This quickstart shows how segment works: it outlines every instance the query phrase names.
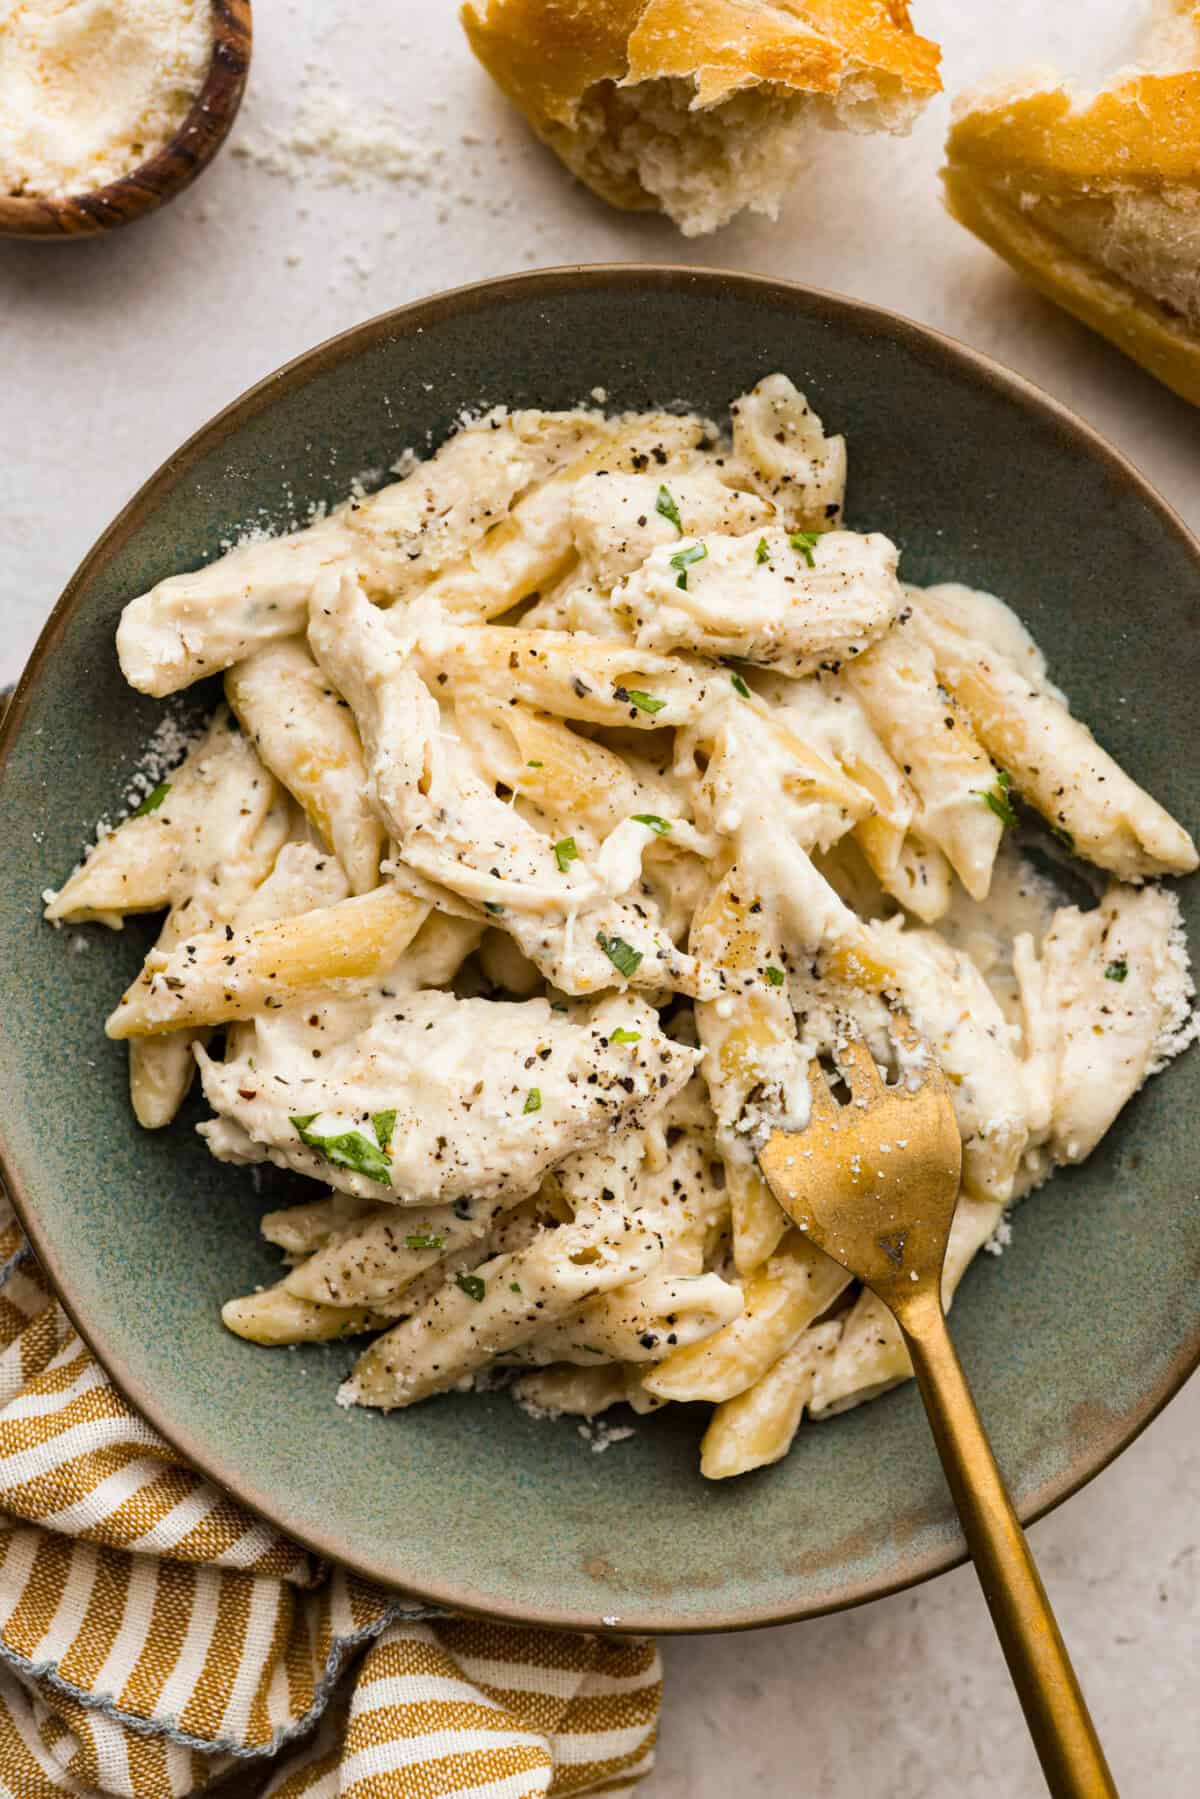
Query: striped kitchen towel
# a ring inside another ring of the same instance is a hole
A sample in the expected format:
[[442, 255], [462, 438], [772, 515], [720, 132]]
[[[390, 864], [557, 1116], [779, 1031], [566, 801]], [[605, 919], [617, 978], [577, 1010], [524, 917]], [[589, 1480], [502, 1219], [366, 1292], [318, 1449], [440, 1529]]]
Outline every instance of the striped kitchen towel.
[[651, 1766], [662, 1678], [652, 1643], [529, 1629], [436, 1613], [318, 1561], [238, 1506], [185, 1465], [113, 1388], [53, 1297], [7, 1202], [0, 1194], [0, 1799], [107, 1793], [135, 1799], [178, 1799], [212, 1785], [231, 1799], [507, 1799], [626, 1792]]

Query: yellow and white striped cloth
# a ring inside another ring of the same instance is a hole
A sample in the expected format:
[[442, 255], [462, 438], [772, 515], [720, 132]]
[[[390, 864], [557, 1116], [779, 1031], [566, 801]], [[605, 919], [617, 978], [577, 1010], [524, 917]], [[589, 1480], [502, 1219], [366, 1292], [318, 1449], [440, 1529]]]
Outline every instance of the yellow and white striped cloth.
[[662, 1680], [652, 1643], [543, 1631], [438, 1614], [322, 1564], [228, 1499], [182, 1462], [116, 1392], [56, 1302], [6, 1201], [0, 1199], [0, 1799], [44, 1799], [101, 1792], [137, 1799], [180, 1799], [216, 1781], [228, 1799], [528, 1799], [536, 1795], [624, 1794], [651, 1766]]

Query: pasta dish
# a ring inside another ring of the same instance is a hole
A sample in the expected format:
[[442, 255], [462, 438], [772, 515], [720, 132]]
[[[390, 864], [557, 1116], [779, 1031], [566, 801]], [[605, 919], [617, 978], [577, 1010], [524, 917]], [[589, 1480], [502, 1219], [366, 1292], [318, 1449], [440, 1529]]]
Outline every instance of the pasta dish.
[[701, 1400], [715, 1406], [701, 1448], [704, 1475], [725, 1478], [783, 1457], [804, 1415], [823, 1419], [888, 1388], [911, 1372], [901, 1337], [883, 1306], [795, 1230], [759, 1176], [756, 1154], [774, 1129], [804, 1127], [812, 1057], [833, 1065], [849, 1022], [898, 1079], [889, 1009], [903, 1007], [945, 1069], [963, 1142], [963, 1181], [943, 1280], [947, 1303], [976, 1252], [1004, 1241], [1007, 1211], [1057, 1166], [1085, 1158], [1138, 1087], [1192, 1039], [1191, 984], [1177, 898], [1160, 880], [1197, 867], [1189, 834], [1119, 768], [1072, 712], [1015, 611], [963, 585], [907, 586], [894, 542], [842, 526], [847, 451], [783, 374], [733, 402], [728, 430], [697, 416], [496, 410], [463, 425], [428, 459], [405, 458], [396, 480], [284, 536], [245, 542], [197, 572], [169, 577], [125, 606], [116, 646], [129, 683], [160, 698], [221, 674], [225, 697], [177, 767], [97, 843], [46, 908], [51, 922], [118, 927], [129, 914], [165, 913], [157, 942], [105, 1027], [128, 1046], [133, 1111], [152, 1130], [173, 1119], [197, 1071], [211, 1117], [198, 1127], [214, 1157], [241, 1166], [270, 1163], [320, 1187], [260, 1220], [286, 1261], [277, 1285], [228, 1301], [227, 1328], [261, 1346], [366, 1336], [339, 1402], [388, 1410], [504, 1376], [526, 1407], [580, 1417]]

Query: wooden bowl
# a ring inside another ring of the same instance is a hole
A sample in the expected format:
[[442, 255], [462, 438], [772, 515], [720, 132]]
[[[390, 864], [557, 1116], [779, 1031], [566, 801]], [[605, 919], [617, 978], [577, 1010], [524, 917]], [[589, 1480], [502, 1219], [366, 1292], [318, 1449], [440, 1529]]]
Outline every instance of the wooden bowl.
[[85, 193], [62, 196], [13, 196], [0, 193], [0, 235], [56, 241], [99, 234], [154, 211], [184, 190], [209, 163], [226, 137], [241, 103], [249, 66], [252, 41], [251, 0], [212, 0], [214, 39], [212, 57], [206, 79], [178, 130], [154, 156], [117, 180]]

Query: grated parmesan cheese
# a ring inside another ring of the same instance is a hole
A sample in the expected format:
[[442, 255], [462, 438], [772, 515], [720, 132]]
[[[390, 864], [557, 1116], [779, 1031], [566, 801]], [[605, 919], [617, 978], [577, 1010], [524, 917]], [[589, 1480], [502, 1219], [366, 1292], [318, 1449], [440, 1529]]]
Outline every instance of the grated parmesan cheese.
[[[115, 821], [103, 814], [95, 823], [91, 841], [85, 848], [72, 874], [84, 865], [94, 850], [166, 777], [182, 760], [203, 733], [204, 723], [193, 719], [189, 721], [185, 713], [169, 708], [164, 713], [144, 747], [129, 780], [122, 806]], [[58, 896], [58, 890], [48, 887], [42, 891], [42, 901], [49, 907]], [[77, 953], [87, 942], [76, 937], [72, 946]]]
[[286, 136], [272, 131], [243, 136], [233, 147], [233, 154], [270, 174], [292, 181], [314, 175], [322, 186], [344, 185], [357, 189], [365, 176], [392, 182], [427, 183], [441, 152], [431, 150], [400, 128], [388, 112], [369, 110], [332, 85], [317, 86], [321, 74], [311, 65], [307, 66], [304, 93]]
[[55, 196], [92, 190], [131, 172], [164, 146], [184, 117], [203, 82], [212, 55], [213, 33], [210, 0], [0, 0], [0, 190], [16, 195]]
[[633, 1426], [621, 1426], [609, 1424], [602, 1419], [581, 1421], [576, 1428], [580, 1437], [587, 1441], [593, 1453], [598, 1454], [607, 1451], [613, 1444], [633, 1438], [636, 1433]]

